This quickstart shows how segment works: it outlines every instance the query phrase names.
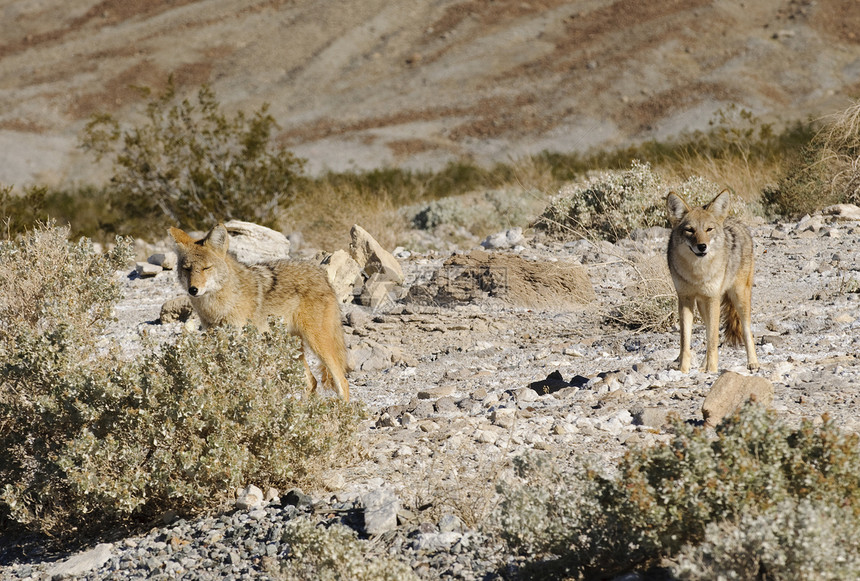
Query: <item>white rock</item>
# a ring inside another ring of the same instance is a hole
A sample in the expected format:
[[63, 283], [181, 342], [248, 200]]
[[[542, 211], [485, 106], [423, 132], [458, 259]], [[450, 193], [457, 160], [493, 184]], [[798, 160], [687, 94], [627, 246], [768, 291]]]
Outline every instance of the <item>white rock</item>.
[[252, 264], [277, 259], [289, 258], [290, 242], [284, 234], [271, 229], [253, 223], [236, 220], [232, 220], [224, 224], [230, 236], [229, 249], [241, 262]]
[[254, 485], [249, 485], [245, 487], [237, 490], [237, 497], [235, 503], [236, 507], [243, 510], [253, 509], [259, 506], [263, 503], [264, 497], [262, 490]]
[[378, 535], [394, 529], [397, 525], [397, 516], [400, 506], [399, 500], [393, 491], [385, 487], [381, 487], [362, 495], [362, 502], [364, 506], [364, 516], [365, 532], [369, 535]]
[[158, 274], [163, 271], [162, 267], [148, 262], [136, 262], [135, 266], [135, 270], [139, 277], [152, 277]]
[[420, 533], [413, 543], [413, 548], [418, 551], [436, 551], [449, 549], [453, 545], [462, 538], [462, 534], [457, 532], [449, 531], [451, 532], [431, 533]]
[[361, 268], [356, 261], [351, 258], [344, 250], [339, 250], [324, 259], [321, 265], [325, 270], [336, 296], [341, 303], [345, 303], [351, 300], [354, 288], [361, 275]]
[[352, 240], [350, 244], [350, 253], [352, 257], [364, 271], [368, 277], [378, 272], [394, 283], [401, 284], [404, 278], [401, 266], [395, 257], [387, 251], [363, 228], [356, 224], [352, 228], [350, 234]]
[[100, 567], [108, 561], [109, 561], [112, 555], [113, 544], [107, 543], [102, 543], [90, 550], [73, 556], [47, 570], [47, 579], [62, 579], [84, 575]]

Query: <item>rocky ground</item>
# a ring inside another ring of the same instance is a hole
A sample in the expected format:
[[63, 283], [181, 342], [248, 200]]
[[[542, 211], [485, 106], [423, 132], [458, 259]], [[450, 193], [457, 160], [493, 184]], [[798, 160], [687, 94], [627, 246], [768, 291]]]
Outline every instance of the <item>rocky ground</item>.
[[[583, 266], [594, 289], [593, 301], [575, 308], [569, 301], [544, 301], [532, 308], [511, 294], [523, 280], [511, 270], [505, 284], [473, 288], [455, 300], [415, 302], [413, 289], [429, 289], [448, 255], [399, 253], [410, 295], [373, 310], [350, 303], [343, 311], [355, 370], [350, 375], [352, 398], [365, 404], [371, 416], [357, 436], [363, 459], [326, 477], [327, 490], [285, 493], [271, 503], [247, 508], [227, 507], [223, 513], [153, 528], [150, 533], [98, 546], [80, 579], [253, 579], [270, 577], [287, 548], [280, 539], [285, 521], [303, 513], [322, 521], [342, 521], [360, 531], [377, 527], [363, 548], [368, 555], [396, 555], [424, 579], [493, 579], [516, 562], [480, 531], [495, 502], [494, 483], [504, 476], [512, 457], [533, 449], [553, 454], [560, 463], [590, 457], [610, 473], [615, 462], [629, 447], [654, 445], [669, 438], [663, 422], [670, 411], [689, 421], [701, 421], [701, 403], [719, 374], [694, 371], [687, 375], [671, 368], [678, 351], [678, 332], [636, 332], [610, 321], [619, 306], [629, 302], [647, 260], [662, 261], [669, 231], [654, 227], [616, 243], [563, 242], [526, 238], [510, 249], [461, 251], [481, 262], [515, 255], [543, 271]], [[860, 391], [856, 322], [860, 297], [860, 257], [855, 244], [860, 222], [823, 215], [788, 223], [757, 223], [751, 228], [756, 242], [756, 281], [753, 299], [753, 325], [761, 367], [757, 373], [775, 385], [773, 408], [790, 423], [827, 414], [846, 430], [860, 431], [855, 411]], [[159, 324], [161, 303], [181, 293], [172, 272], [145, 278], [123, 272], [126, 293], [112, 337], [133, 349], [140, 331], [166, 337], [179, 332], [181, 323]], [[45, 561], [37, 552], [0, 567], [0, 579], [54, 579], [69, 556]], [[721, 348], [720, 369], [748, 373], [742, 348]], [[703, 328], [696, 324], [693, 349], [701, 362], [704, 352]], [[552, 378], [533, 390], [530, 383]]]

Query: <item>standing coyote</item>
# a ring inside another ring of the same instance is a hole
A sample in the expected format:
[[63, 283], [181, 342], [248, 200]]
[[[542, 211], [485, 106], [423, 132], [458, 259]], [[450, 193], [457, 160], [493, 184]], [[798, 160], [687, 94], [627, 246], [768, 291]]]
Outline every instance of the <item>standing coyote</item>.
[[742, 339], [746, 349], [749, 370], [758, 368], [751, 327], [751, 293], [753, 281], [753, 242], [747, 227], [728, 217], [729, 195], [724, 191], [702, 208], [691, 208], [676, 194], [668, 193], [667, 206], [672, 229], [668, 247], [668, 263], [678, 298], [681, 340], [680, 355], [680, 371], [687, 373], [691, 365], [691, 340], [694, 305], [705, 323], [707, 351], [705, 370], [709, 372], [717, 371], [720, 319], [724, 324], [727, 344], [738, 345]]
[[349, 388], [346, 376], [346, 352], [338, 302], [324, 271], [310, 264], [284, 259], [250, 265], [243, 264], [228, 253], [229, 235], [223, 224], [217, 224], [201, 240], [195, 240], [179, 228], [170, 228], [169, 233], [176, 243], [178, 251], [178, 278], [189, 295], [194, 309], [200, 318], [204, 328], [224, 324], [240, 327], [249, 322], [261, 330], [266, 329], [269, 315], [282, 317], [289, 331], [301, 339], [306, 380], [310, 391], [316, 390], [318, 376], [325, 387], [333, 388], [344, 401], [349, 400]]

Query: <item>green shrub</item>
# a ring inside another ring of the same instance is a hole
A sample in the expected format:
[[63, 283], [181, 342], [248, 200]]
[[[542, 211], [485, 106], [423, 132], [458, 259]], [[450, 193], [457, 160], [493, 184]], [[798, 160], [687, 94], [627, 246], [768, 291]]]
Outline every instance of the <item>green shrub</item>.
[[[586, 236], [591, 235], [614, 242], [627, 236], [633, 229], [666, 225], [665, 198], [669, 188], [658, 174], [652, 170], [649, 164], [633, 160], [630, 170], [597, 172], [591, 175], [582, 183], [573, 183], [563, 187], [551, 205], [547, 207], [534, 224], [535, 228], [555, 237]], [[718, 186], [698, 177], [694, 177], [676, 187], [676, 192], [683, 196], [690, 205], [701, 205], [716, 196], [720, 190]]]
[[0, 521], [11, 521], [40, 532], [62, 536], [174, 510], [187, 514], [218, 505], [238, 486], [251, 483], [281, 487], [312, 483], [315, 476], [349, 452], [350, 438], [360, 414], [358, 409], [337, 400], [303, 396], [303, 381], [294, 341], [280, 323], [264, 336], [254, 329], [215, 329], [204, 334], [184, 333], [172, 344], [147, 346], [135, 359], [123, 354], [121, 346], [107, 347], [98, 334], [118, 296], [110, 257], [98, 257], [87, 244], [67, 244], [59, 231], [47, 230], [0, 246], [0, 274], [21, 270], [38, 280], [22, 281], [26, 276], [3, 276], [0, 297], [18, 297], [3, 309], [22, 304], [19, 324], [3, 325], [0, 341], [0, 462]]
[[[718, 550], [720, 530], [748, 530], [749, 519], [773, 520], [785, 503], [807, 503], [816, 507], [829, 507], [824, 515], [842, 511], [855, 522], [860, 512], [860, 453], [857, 435], [843, 435], [831, 421], [816, 429], [809, 421], [794, 429], [776, 418], [775, 414], [750, 404], [718, 427], [716, 438], [676, 420], [674, 427], [676, 434], [670, 444], [631, 451], [618, 465], [617, 475], [609, 479], [583, 469], [571, 475], [558, 473], [545, 463], [523, 460], [519, 484], [499, 486], [503, 498], [494, 524], [511, 548], [534, 559], [528, 571], [539, 576], [554, 572], [576, 578], [617, 574], [638, 567], [646, 567], [683, 552], [691, 564]], [[847, 531], [827, 524], [806, 526], [801, 520], [790, 524], [811, 534], [834, 534], [832, 541], [844, 551], [851, 550], [855, 541], [846, 537]], [[760, 566], [781, 561], [780, 552], [803, 561], [803, 551], [785, 546], [772, 546], [761, 542], [760, 549], [772, 551], [759, 557]], [[806, 560], [792, 565], [794, 573], [781, 578], [801, 578], [799, 571], [820, 566]], [[828, 571], [840, 571], [835, 562]]]
[[327, 528], [321, 525], [315, 525], [306, 519], [294, 519], [287, 524], [283, 539], [289, 546], [289, 555], [277, 577], [286, 581], [300, 581], [311, 579], [322, 581], [337, 581], [347, 579], [357, 581], [410, 581], [419, 579], [407, 564], [392, 558], [366, 555], [367, 549], [357, 537], [355, 532], [343, 525], [334, 524]]
[[276, 123], [264, 105], [250, 117], [241, 112], [230, 118], [222, 112], [212, 90], [205, 85], [198, 91], [196, 101], [178, 100], [171, 80], [165, 92], [150, 102], [146, 110], [146, 121], [134, 127], [121, 129], [119, 122], [108, 114], [95, 116], [86, 126], [81, 145], [98, 157], [113, 156], [114, 173], [110, 186], [114, 199], [125, 202], [125, 214], [129, 216], [149, 216], [161, 214], [172, 223], [199, 228], [209, 228], [215, 222], [233, 218], [254, 221], [270, 226], [274, 225], [282, 209], [291, 203], [304, 163], [287, 150], [273, 145], [271, 135]]

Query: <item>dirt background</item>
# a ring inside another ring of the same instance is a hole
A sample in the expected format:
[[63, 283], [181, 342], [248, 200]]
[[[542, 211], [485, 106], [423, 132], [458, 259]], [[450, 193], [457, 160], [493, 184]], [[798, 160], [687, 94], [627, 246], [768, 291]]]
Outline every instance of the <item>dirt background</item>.
[[860, 5], [851, 0], [687, 0], [534, 0], [312, 1], [244, 0], [8, 0], [0, 4], [0, 184], [91, 182], [103, 179], [106, 172], [76, 148], [79, 134], [90, 115], [107, 111], [132, 122], [146, 99], [137, 87], [162, 88], [171, 72], [182, 91], [190, 94], [202, 83], [211, 83], [227, 110], [252, 110], [267, 102], [280, 126], [279, 139], [308, 161], [311, 172], [396, 165], [414, 168], [437, 167], [449, 160], [465, 158], [483, 162], [501, 161], [544, 150], [573, 151], [624, 144], [706, 127], [714, 112], [734, 102], [767, 120], [786, 122], [832, 112], [846, 106], [860, 86]]

